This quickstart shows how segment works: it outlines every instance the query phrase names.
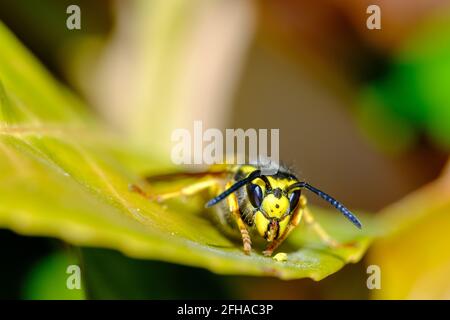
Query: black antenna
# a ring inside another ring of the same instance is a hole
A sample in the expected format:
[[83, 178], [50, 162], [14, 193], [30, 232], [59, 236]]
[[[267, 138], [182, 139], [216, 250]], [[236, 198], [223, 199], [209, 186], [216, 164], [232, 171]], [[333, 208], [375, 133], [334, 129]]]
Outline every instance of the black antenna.
[[261, 176], [261, 171], [259, 170], [255, 170], [247, 177], [237, 182], [229, 188], [222, 193], [217, 196], [206, 203], [205, 207], [208, 208], [216, 204], [224, 199], [237, 190], [250, 182], [255, 179]]
[[305, 188], [309, 190], [328, 202], [332, 205], [338, 210], [349, 220], [357, 227], [358, 227], [360, 230], [362, 226], [360, 222], [357, 217], [338, 201], [329, 195], [322, 191], [312, 186], [305, 182], [299, 182], [290, 186], [289, 189], [292, 189], [297, 187], [301, 188]]

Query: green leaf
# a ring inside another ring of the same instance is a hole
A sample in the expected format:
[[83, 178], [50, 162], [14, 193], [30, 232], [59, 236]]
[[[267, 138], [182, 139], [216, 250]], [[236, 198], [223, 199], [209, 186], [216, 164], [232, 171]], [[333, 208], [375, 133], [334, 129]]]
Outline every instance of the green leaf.
[[69, 289], [67, 285], [67, 279], [72, 274], [68, 268], [70, 265], [78, 265], [78, 261], [74, 257], [67, 253], [63, 252], [55, 252], [45, 257], [35, 265], [28, 275], [23, 290], [23, 299], [42, 300], [52, 300], [56, 299], [69, 300], [80, 300], [85, 299], [85, 294], [83, 284], [80, 283], [80, 289], [74, 288]]
[[336, 250], [331, 250], [318, 243], [316, 238], [302, 227], [293, 234], [283, 250], [288, 249], [288, 261], [277, 262], [256, 252], [247, 257], [241, 250], [241, 245], [227, 238], [202, 215], [203, 203], [194, 198], [186, 205], [172, 201], [168, 207], [153, 203], [134, 193], [129, 192], [128, 185], [137, 181], [144, 170], [155, 172], [161, 166], [156, 157], [149, 156], [129, 143], [103, 129], [86, 110], [81, 102], [53, 79], [0, 23], [0, 147], [0, 170], [2, 177], [0, 184], [0, 226], [11, 229], [22, 234], [55, 237], [76, 245], [108, 248], [118, 250], [131, 257], [158, 260], [205, 268], [218, 273], [274, 276], [285, 279], [308, 277], [319, 280], [337, 271], [347, 263], [358, 261], [366, 250], [373, 235], [370, 218], [363, 215], [364, 230], [359, 231], [334, 211], [331, 215], [319, 214], [318, 219], [338, 240], [354, 242], [354, 247]]

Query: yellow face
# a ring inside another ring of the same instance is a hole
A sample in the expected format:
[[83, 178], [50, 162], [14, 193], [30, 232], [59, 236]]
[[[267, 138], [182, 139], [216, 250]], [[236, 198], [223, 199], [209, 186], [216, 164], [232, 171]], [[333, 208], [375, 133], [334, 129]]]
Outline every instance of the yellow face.
[[296, 180], [268, 176], [254, 181], [247, 188], [247, 192], [251, 203], [257, 210], [254, 217], [254, 222], [257, 230], [261, 237], [265, 238], [269, 243], [280, 237], [285, 231], [291, 219], [291, 214], [296, 208], [300, 194], [300, 190], [287, 191], [289, 186], [297, 182]]

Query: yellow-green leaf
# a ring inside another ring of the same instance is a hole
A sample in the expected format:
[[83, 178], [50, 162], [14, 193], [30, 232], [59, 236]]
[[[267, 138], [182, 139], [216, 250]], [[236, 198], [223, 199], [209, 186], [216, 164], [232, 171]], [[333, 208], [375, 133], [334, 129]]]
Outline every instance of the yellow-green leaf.
[[289, 239], [287, 261], [279, 261], [264, 257], [258, 251], [246, 257], [239, 244], [226, 237], [202, 215], [202, 203], [193, 199], [186, 205], [171, 202], [168, 207], [153, 203], [128, 190], [128, 185], [138, 180], [138, 175], [144, 170], [156, 170], [159, 166], [158, 161], [142, 151], [134, 149], [131, 144], [108, 132], [97, 123], [80, 101], [52, 78], [49, 74], [18, 42], [4, 27], [0, 24], [0, 167], [0, 227], [9, 228], [21, 234], [55, 237], [76, 245], [109, 248], [121, 251], [131, 257], [160, 260], [205, 268], [223, 274], [269, 275], [286, 279], [308, 277], [319, 280], [337, 271], [347, 263], [359, 261], [365, 251], [373, 234], [369, 217], [362, 216], [364, 228], [361, 232], [336, 213], [326, 214], [319, 212], [318, 219], [338, 240], [355, 243], [354, 247], [332, 250], [321, 245], [310, 231], [301, 226]]
[[374, 299], [450, 299], [450, 279], [449, 275], [450, 265], [450, 171], [448, 166], [447, 171], [439, 178], [381, 212], [380, 219], [385, 235], [373, 243], [368, 258], [369, 263], [380, 266], [381, 271], [381, 289], [372, 291]]

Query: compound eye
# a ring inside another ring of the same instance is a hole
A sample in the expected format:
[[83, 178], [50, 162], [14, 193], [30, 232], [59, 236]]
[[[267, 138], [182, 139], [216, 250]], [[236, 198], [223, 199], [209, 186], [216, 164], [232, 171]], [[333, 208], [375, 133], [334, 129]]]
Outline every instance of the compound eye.
[[290, 208], [290, 212], [292, 212], [297, 207], [299, 200], [301, 192], [300, 190], [294, 190], [289, 196]]
[[247, 185], [247, 192], [249, 199], [251, 203], [255, 208], [259, 208], [261, 205], [263, 197], [263, 193], [261, 188], [259, 185], [250, 183], [250, 184]]

